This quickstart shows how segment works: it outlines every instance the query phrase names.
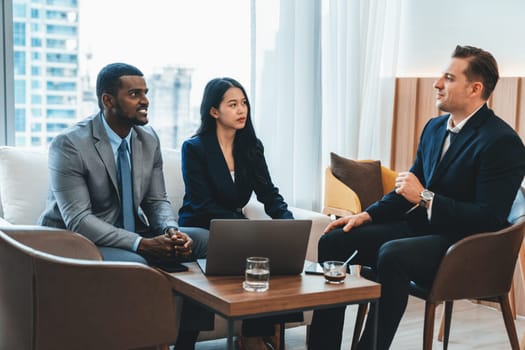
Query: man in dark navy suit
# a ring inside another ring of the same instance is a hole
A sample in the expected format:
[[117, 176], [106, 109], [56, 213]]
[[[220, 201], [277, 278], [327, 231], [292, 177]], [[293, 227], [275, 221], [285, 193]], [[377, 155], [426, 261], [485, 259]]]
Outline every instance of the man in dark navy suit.
[[[488, 108], [486, 103], [499, 78], [497, 63], [489, 52], [470, 46], [456, 46], [449, 65], [435, 83], [437, 108], [448, 113], [429, 120], [422, 133], [415, 160], [409, 172], [401, 172], [396, 180], [395, 189], [361, 213], [336, 220], [327, 227], [318, 247], [319, 262], [332, 259], [343, 260], [355, 249], [359, 251], [354, 263], [372, 267], [382, 288], [379, 306], [378, 349], [389, 349], [407, 304], [410, 280], [430, 284], [447, 249], [458, 240], [475, 233], [498, 230], [509, 225], [507, 220], [512, 204], [525, 173], [525, 149], [521, 140], [514, 130]], [[345, 307], [315, 311], [312, 323], [309, 344], [311, 350], [340, 349]], [[372, 324], [368, 321], [359, 343], [359, 349], [372, 349]], [[372, 308], [369, 313], [377, 312]]]

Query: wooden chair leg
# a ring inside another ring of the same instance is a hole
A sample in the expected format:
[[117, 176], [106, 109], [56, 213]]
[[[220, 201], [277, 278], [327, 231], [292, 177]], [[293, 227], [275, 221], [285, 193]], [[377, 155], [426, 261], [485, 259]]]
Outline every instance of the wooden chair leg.
[[438, 341], [443, 342], [444, 338], [445, 324], [445, 307], [444, 305], [443, 311], [440, 318], [440, 326], [438, 331], [438, 335], [437, 337]]
[[444, 322], [444, 329], [443, 350], [447, 350], [448, 346], [449, 337], [451, 324], [451, 319], [453, 307], [453, 301], [446, 301], [445, 303], [443, 316]]
[[[525, 246], [522, 245], [518, 256], [518, 265], [521, 271], [521, 284], [524, 288], [525, 286]], [[523, 332], [523, 335], [521, 339], [521, 345], [520, 350], [525, 350], [525, 332]]]
[[515, 288], [516, 288], [514, 279], [513, 279], [511, 284], [511, 288], [510, 291], [508, 295], [509, 303], [511, 310], [512, 317], [515, 321], [517, 316], [517, 315], [515, 295]]
[[435, 316], [435, 310], [437, 305], [433, 303], [427, 301], [425, 304], [424, 330], [423, 341], [423, 350], [431, 350], [433, 342], [433, 332]]
[[500, 304], [503, 317], [508, 336], [510, 341], [512, 350], [520, 350], [520, 347], [518, 338], [513, 318], [512, 317], [512, 313], [509, 301], [508, 295], [503, 295], [498, 297], [498, 300]]
[[444, 310], [443, 308], [443, 313], [441, 314], [440, 321], [440, 326], [438, 331], [438, 335], [437, 337], [438, 341], [442, 342], [444, 337], [444, 329], [445, 315]]
[[512, 281], [511, 290], [509, 295], [510, 303], [512, 310], [513, 319], [516, 319], [518, 306], [516, 300], [516, 291], [521, 285], [521, 289], [525, 289], [525, 245], [522, 245], [518, 254], [516, 269], [518, 269], [520, 273], [521, 279], [513, 279]]
[[366, 303], [364, 304], [359, 304], [356, 319], [353, 336], [351, 346], [351, 350], [356, 350], [363, 327], [365, 317], [368, 310], [368, 304]]

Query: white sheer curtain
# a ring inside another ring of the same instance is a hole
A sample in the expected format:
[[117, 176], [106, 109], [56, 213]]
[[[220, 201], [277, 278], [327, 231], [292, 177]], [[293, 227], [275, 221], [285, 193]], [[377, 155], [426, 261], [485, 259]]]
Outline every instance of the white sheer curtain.
[[335, 152], [354, 159], [379, 159], [385, 164], [389, 165], [391, 140], [392, 120], [399, 34], [399, 24], [401, 5], [400, 0], [363, 0], [357, 1], [335, 0], [327, 0], [323, 3], [322, 38], [322, 148], [323, 166], [329, 165], [329, 152]]
[[320, 77], [320, 0], [265, 0], [255, 2], [255, 81], [251, 89], [255, 91], [255, 97], [252, 101], [256, 130], [264, 145], [272, 179], [290, 205], [307, 209], [316, 209], [320, 208], [320, 164], [321, 94]]
[[252, 94], [253, 114], [256, 129], [264, 144], [272, 178], [289, 204], [306, 209], [321, 210], [323, 168], [329, 164], [329, 152], [333, 151], [348, 157], [380, 159], [388, 165], [390, 154], [391, 129], [399, 28], [400, 0], [252, 0], [253, 20]]

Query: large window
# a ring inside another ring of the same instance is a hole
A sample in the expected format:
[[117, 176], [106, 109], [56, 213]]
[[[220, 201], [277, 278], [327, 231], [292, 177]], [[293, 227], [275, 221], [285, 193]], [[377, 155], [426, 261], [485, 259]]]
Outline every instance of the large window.
[[9, 41], [13, 44], [14, 100], [15, 120], [7, 131], [15, 134], [11, 138], [18, 146], [45, 146], [56, 134], [77, 121], [99, 111], [95, 94], [95, 84], [98, 71], [107, 63], [122, 62], [133, 64], [143, 71], [149, 88], [150, 107], [149, 114], [150, 123], [158, 132], [163, 147], [177, 148], [196, 131], [200, 120], [198, 112], [204, 86], [210, 79], [221, 76], [230, 76], [237, 79], [250, 91], [250, 0], [172, 0], [149, 0], [146, 6], [141, 0], [7, 0], [12, 2], [13, 34]]

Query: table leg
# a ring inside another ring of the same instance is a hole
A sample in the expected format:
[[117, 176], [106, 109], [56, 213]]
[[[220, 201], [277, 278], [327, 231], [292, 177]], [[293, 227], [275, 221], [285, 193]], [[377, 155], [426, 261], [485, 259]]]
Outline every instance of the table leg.
[[285, 348], [285, 322], [280, 322], [279, 327], [279, 349], [284, 350]]
[[[378, 319], [379, 311], [378, 313], [379, 305], [379, 298], [372, 303], [375, 305], [373, 315], [373, 330], [372, 334], [373, 336], [372, 349], [377, 349], [377, 345], [378, 339], [377, 341], [378, 335]], [[369, 315], [370, 317], [370, 312]]]
[[227, 346], [228, 350], [234, 350], [234, 341], [233, 343], [234, 332], [233, 325], [234, 327], [234, 322], [232, 319], [228, 318], [227, 321], [228, 334], [227, 341]]

